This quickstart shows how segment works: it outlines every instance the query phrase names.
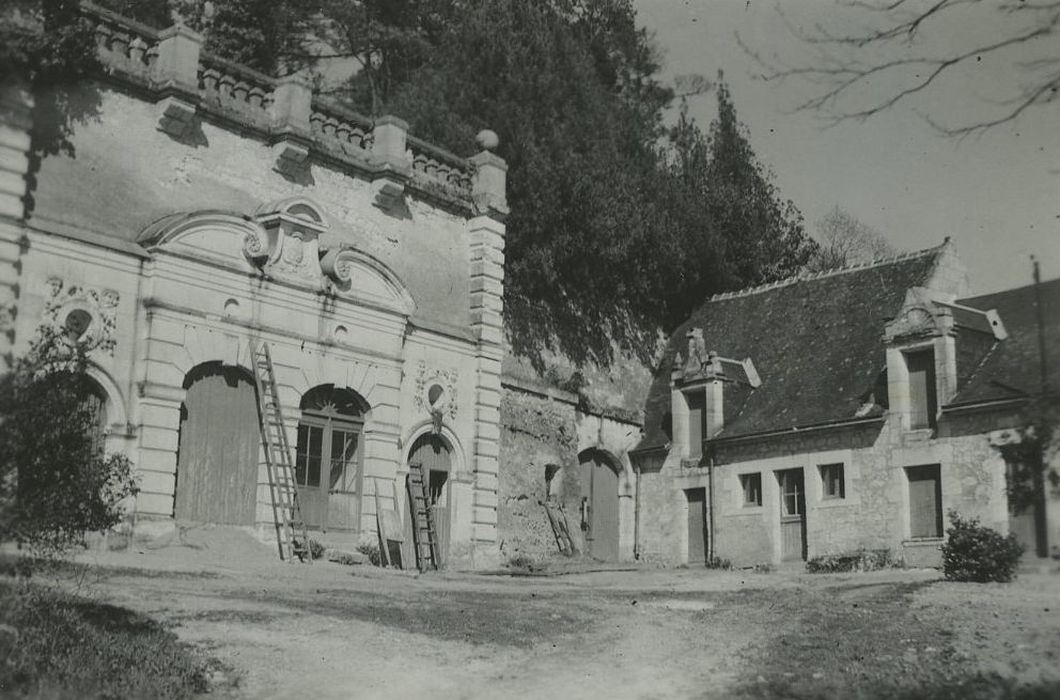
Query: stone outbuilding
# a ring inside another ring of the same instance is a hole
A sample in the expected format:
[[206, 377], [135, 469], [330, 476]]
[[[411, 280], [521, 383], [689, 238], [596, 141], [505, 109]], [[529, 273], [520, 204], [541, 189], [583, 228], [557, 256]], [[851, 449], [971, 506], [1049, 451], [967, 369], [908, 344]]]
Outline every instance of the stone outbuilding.
[[[1045, 556], [1060, 545], [1060, 498], [1049, 484], [1038, 484], [1029, 503], [1016, 503], [1008, 487], [1014, 475], [1027, 476], [1012, 445], [1025, 444], [1029, 410], [1043, 393], [1042, 347], [1052, 367], [1060, 368], [1060, 280], [980, 297], [970, 296], [964, 271], [948, 238], [942, 246], [921, 252], [713, 297], [674, 333], [647, 397], [644, 438], [630, 454], [639, 479], [637, 547], [642, 557], [672, 563], [703, 563], [717, 557], [741, 565], [793, 561], [866, 549], [885, 549], [911, 565], [937, 565], [948, 511], [955, 510], [1003, 532], [1015, 532], [1030, 553]], [[1048, 387], [1054, 397], [1060, 387], [1055, 372]]]

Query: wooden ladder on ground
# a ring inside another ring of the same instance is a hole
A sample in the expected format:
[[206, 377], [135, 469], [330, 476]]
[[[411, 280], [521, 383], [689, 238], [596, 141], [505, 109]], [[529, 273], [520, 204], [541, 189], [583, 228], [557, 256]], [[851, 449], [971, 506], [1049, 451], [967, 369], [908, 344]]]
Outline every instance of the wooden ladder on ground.
[[436, 531], [434, 526], [429, 493], [429, 485], [425, 478], [423, 467], [418, 463], [410, 463], [408, 476], [406, 481], [413, 525], [412, 530], [414, 550], [418, 569], [422, 572], [429, 568], [438, 569]]
[[259, 420], [280, 547], [281, 558], [291, 563], [296, 558], [310, 564], [312, 560], [307, 530], [298, 501], [295, 473], [281, 406], [278, 395], [274, 369], [267, 343], [255, 344], [252, 340], [250, 347], [254, 377], [257, 391]]

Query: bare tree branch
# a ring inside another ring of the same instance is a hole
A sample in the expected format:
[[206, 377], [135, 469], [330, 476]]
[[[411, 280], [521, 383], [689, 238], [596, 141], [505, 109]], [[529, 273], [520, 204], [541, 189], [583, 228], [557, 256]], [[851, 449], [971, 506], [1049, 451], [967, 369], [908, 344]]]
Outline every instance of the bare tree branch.
[[[858, 31], [836, 31], [819, 23], [809, 30], [798, 25], [778, 5], [776, 12], [792, 35], [816, 51], [814, 59], [792, 66], [775, 55], [768, 59], [737, 35], [738, 44], [765, 69], [761, 79], [782, 83], [794, 79], [821, 87], [814, 94], [795, 105], [791, 112], [814, 111], [833, 124], [851, 120], [866, 120], [934, 87], [961, 67], [993, 58], [1015, 73], [1010, 85], [1019, 93], [997, 104], [1007, 107], [997, 115], [953, 127], [935, 115], [921, 114], [931, 125], [945, 135], [960, 136], [978, 132], [1015, 120], [1028, 110], [1057, 101], [1057, 74], [1052, 70], [1060, 61], [1056, 39], [1060, 31], [1060, 0], [1040, 0], [1033, 2], [978, 0], [888, 0], [879, 3], [868, 0], [836, 0], [841, 8], [876, 20], [875, 24]], [[938, 31], [974, 5], [999, 16], [1027, 20], [1016, 27], [1004, 27], [988, 39], [957, 49], [931, 45], [931, 37], [922, 33], [929, 23]], [[874, 87], [898, 79], [897, 85], [880, 94]], [[1016, 48], [1027, 57], [1017, 60], [1011, 56]]]

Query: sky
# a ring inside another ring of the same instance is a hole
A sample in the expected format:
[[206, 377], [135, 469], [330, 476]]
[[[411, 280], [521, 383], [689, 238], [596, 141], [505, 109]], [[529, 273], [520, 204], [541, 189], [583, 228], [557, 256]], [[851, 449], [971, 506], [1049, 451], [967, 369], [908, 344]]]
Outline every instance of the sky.
[[[764, 68], [739, 45], [736, 33], [749, 48], [792, 65], [812, 57], [809, 47], [794, 36], [787, 25], [811, 27], [817, 22], [841, 29], [866, 20], [863, 10], [847, 16], [830, 0], [804, 0], [786, 5], [781, 16], [774, 0], [635, 0], [639, 23], [653, 33], [663, 56], [665, 77], [694, 73], [713, 77], [723, 69], [739, 119], [749, 128], [751, 144], [760, 160], [773, 169], [782, 196], [793, 200], [805, 217], [808, 229], [836, 204], [880, 232], [899, 249], [912, 251], [934, 246], [950, 235], [968, 272], [972, 291], [978, 295], [1031, 283], [1031, 253], [1039, 259], [1044, 280], [1060, 278], [1060, 103], [1028, 111], [1020, 119], [961, 140], [940, 134], [922, 115], [952, 124], [964, 118], [990, 115], [1025, 75], [1016, 64], [1032, 57], [1033, 45], [981, 61], [906, 104], [901, 103], [868, 120], [828, 126], [818, 113], [792, 111], [814, 88], [810, 84], [790, 80], [781, 85], [759, 79]], [[987, 14], [955, 8], [947, 18], [924, 28], [918, 39], [933, 51], [958, 49], [979, 38], [1000, 36], [1011, 26], [990, 7]], [[705, 130], [716, 113], [716, 95], [708, 93], [690, 98], [690, 113]], [[859, 98], [870, 99], [895, 85], [891, 83], [873, 85]]]

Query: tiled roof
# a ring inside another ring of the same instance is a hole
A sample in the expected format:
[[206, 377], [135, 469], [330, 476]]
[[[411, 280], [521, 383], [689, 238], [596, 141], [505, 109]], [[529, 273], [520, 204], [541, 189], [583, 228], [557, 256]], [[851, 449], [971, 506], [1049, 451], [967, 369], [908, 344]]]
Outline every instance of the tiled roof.
[[885, 324], [900, 311], [908, 289], [928, 283], [946, 245], [890, 259], [712, 297], [672, 334], [663, 361], [654, 377], [645, 408], [645, 435], [637, 450], [664, 447], [669, 441], [671, 366], [676, 353], [687, 354], [686, 332], [692, 327], [702, 328], [706, 348], [728, 358], [751, 358], [762, 380], [758, 389], [729, 384], [725, 388], [725, 426], [718, 437], [731, 437], [877, 415], [879, 410], [866, 413], [864, 402], [885, 367], [883, 333]]
[[[972, 369], [966, 383], [961, 386], [950, 405], [978, 403], [1026, 396], [1040, 392], [1040, 353], [1035, 289], [1032, 284], [1024, 287], [963, 300], [958, 303], [983, 310], [996, 309], [1008, 334], [1008, 338], [996, 342], [983, 355], [977, 366]], [[1046, 340], [1047, 366], [1050, 371], [1049, 384], [1052, 391], [1060, 391], [1060, 279], [1041, 283], [1042, 313]]]

